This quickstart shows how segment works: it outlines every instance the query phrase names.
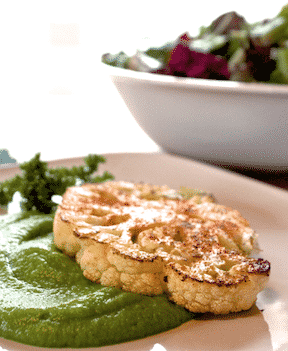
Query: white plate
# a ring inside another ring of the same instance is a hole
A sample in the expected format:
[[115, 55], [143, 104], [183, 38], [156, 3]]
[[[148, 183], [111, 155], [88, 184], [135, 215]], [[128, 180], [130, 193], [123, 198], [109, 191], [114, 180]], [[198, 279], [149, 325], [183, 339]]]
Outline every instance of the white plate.
[[[193, 351], [284, 351], [288, 351], [288, 257], [287, 253], [288, 243], [288, 192], [220, 169], [182, 158], [160, 154], [118, 154], [105, 154], [107, 162], [99, 168], [100, 172], [107, 169], [115, 175], [116, 180], [141, 181], [157, 184], [166, 184], [171, 187], [188, 186], [207, 190], [215, 195], [219, 202], [237, 209], [249, 220], [252, 227], [258, 232], [260, 245], [262, 249], [262, 257], [269, 260], [272, 266], [272, 271], [269, 283], [265, 290], [259, 294], [257, 303], [250, 311], [226, 316], [212, 317], [191, 321], [173, 330], [140, 340], [113, 346], [103, 347], [90, 350], [105, 351]], [[0, 338], [0, 348], [16, 351], [41, 350], [41, 348], [28, 346], [5, 340]], [[82, 158], [52, 161], [51, 166], [65, 165], [65, 166], [82, 164]], [[19, 170], [15, 167], [0, 170], [0, 181], [12, 176]]]

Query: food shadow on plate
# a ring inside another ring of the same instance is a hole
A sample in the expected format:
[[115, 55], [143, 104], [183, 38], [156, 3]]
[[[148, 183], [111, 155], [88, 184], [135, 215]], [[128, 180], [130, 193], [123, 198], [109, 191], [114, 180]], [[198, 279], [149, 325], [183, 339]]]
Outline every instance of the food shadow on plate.
[[222, 314], [216, 315], [211, 313], [197, 314], [195, 319], [198, 320], [229, 320], [234, 319], [245, 318], [260, 315], [262, 311], [254, 304], [249, 310], [232, 313], [234, 312], [232, 312], [228, 314]]
[[212, 351], [241, 350], [263, 350], [272, 351], [273, 349], [269, 327], [260, 309], [254, 304], [249, 310], [236, 313], [230, 313], [226, 315], [215, 315], [207, 313], [201, 315], [197, 315], [196, 318], [171, 331], [164, 333], [161, 337], [161, 345], [169, 350], [169, 345], [177, 343], [177, 350], [207, 350]]

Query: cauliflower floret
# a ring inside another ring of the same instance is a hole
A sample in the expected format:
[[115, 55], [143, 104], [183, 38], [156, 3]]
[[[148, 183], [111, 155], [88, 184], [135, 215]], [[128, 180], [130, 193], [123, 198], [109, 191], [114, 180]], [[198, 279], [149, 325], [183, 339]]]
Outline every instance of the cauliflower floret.
[[254, 276], [251, 280], [248, 275], [238, 276], [231, 280], [231, 282], [227, 284], [212, 283], [205, 279], [201, 279], [202, 272], [198, 272], [198, 277], [192, 274], [178, 264], [170, 264], [165, 267], [165, 272], [168, 290], [171, 300], [180, 305], [192, 311], [201, 313], [210, 312], [217, 314], [226, 314], [230, 312], [238, 312], [242, 310], [246, 310], [250, 308], [256, 300], [258, 294], [263, 288], [262, 280], [264, 278], [260, 276]]

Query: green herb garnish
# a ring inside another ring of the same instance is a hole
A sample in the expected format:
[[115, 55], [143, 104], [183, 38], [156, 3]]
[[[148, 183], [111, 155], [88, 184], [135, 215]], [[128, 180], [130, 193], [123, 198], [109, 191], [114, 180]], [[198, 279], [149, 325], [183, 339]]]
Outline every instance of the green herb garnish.
[[93, 175], [98, 169], [99, 163], [105, 163], [105, 157], [91, 154], [84, 158], [85, 165], [81, 166], [74, 166], [71, 168], [62, 167], [54, 168], [48, 168], [48, 163], [40, 160], [40, 153], [37, 153], [30, 161], [22, 163], [19, 167], [22, 171], [22, 175], [17, 175], [13, 178], [0, 183], [0, 206], [6, 206], [12, 201], [14, 193], [19, 192], [22, 198], [21, 207], [24, 211], [36, 211], [47, 214], [55, 212], [56, 205], [52, 198], [55, 195], [63, 195], [67, 187], [88, 183], [102, 182], [114, 179], [113, 175], [106, 171], [101, 175]]

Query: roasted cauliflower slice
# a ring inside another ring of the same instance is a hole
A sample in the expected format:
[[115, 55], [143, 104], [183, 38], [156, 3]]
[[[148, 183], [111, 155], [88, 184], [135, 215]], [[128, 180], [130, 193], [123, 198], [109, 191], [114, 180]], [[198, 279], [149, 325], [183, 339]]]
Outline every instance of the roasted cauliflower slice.
[[68, 255], [74, 257], [88, 279], [106, 286], [112, 286], [133, 292], [149, 295], [167, 294], [171, 300], [193, 312], [209, 312], [220, 314], [250, 309], [256, 299], [258, 294], [264, 287], [270, 274], [270, 265], [268, 261], [248, 257], [257, 242], [257, 237], [246, 219], [237, 211], [216, 203], [211, 195], [201, 192], [188, 192], [186, 188], [184, 195], [166, 186], [157, 186], [148, 184], [110, 181], [102, 184], [89, 184], [68, 188], [57, 210], [54, 221], [54, 240], [57, 247]]

